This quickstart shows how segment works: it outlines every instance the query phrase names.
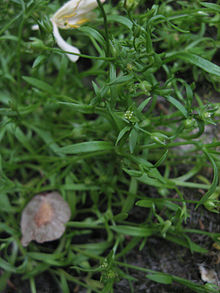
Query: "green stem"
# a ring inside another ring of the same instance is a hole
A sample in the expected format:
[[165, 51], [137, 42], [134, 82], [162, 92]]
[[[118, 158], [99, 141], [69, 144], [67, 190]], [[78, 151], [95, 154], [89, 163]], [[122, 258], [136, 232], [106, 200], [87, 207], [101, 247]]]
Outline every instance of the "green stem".
[[110, 54], [109, 38], [108, 28], [107, 17], [104, 9], [102, 4], [100, 0], [96, 0], [98, 3], [98, 5], [102, 13], [104, 22], [105, 33], [106, 41], [107, 48], [106, 55], [109, 56]]

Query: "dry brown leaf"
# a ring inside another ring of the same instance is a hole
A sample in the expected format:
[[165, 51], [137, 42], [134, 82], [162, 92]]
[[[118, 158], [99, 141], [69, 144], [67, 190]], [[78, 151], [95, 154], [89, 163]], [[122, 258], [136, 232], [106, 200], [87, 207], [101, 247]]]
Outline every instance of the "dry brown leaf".
[[34, 240], [39, 243], [50, 241], [57, 239], [61, 237], [65, 230], [65, 224], [70, 218], [71, 213], [69, 206], [66, 201], [62, 198], [58, 192], [52, 192], [47, 194], [43, 195], [42, 194], [34, 196], [34, 198], [29, 202], [25, 208], [22, 213], [21, 224], [22, 237], [21, 242], [23, 246], [27, 246], [32, 240]]
[[213, 269], [208, 269], [204, 266], [201, 264], [200, 266], [199, 264], [200, 275], [201, 273], [201, 278], [204, 282], [211, 283], [218, 285], [218, 281], [217, 274]]

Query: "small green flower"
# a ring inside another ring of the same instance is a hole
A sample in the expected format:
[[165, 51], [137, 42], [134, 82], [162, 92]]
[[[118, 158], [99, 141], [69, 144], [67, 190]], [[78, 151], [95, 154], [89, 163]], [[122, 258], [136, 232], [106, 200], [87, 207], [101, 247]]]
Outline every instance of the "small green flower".
[[130, 121], [131, 121], [131, 120], [133, 117], [133, 111], [128, 110], [128, 111], [125, 112], [124, 117], [126, 119]]

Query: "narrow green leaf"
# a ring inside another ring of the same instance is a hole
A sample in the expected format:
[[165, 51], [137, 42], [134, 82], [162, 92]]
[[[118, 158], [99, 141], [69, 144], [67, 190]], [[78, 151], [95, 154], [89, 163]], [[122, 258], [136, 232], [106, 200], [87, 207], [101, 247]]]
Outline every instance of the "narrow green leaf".
[[21, 77], [29, 84], [32, 85], [32, 86], [37, 88], [48, 93], [52, 93], [54, 92], [54, 88], [50, 85], [44, 81], [31, 77], [25, 76]]
[[[214, 289], [215, 288], [208, 288], [203, 285], [200, 285], [186, 279], [182, 278], [172, 275], [173, 281], [183, 285], [189, 288], [190, 290], [190, 292], [203, 293], [219, 293], [219, 292], [218, 288]], [[208, 282], [207, 284], [209, 284]]]
[[113, 219], [115, 221], [122, 221], [126, 219], [127, 219], [128, 215], [128, 213], [123, 212], [121, 213], [120, 213], [114, 216]]
[[126, 198], [123, 203], [122, 210], [123, 213], [127, 213], [133, 208], [137, 193], [138, 185], [136, 178], [132, 177], [131, 177], [129, 189], [129, 192]]
[[126, 75], [124, 76], [122, 75], [117, 77], [109, 83], [107, 85], [111, 86], [114, 85], [125, 83], [133, 79], [133, 76], [131, 75]]
[[38, 134], [47, 145], [49, 148], [55, 152], [59, 152], [59, 147], [54, 140], [49, 131], [43, 130], [39, 128], [34, 126], [35, 125], [31, 125], [31, 128]]
[[132, 177], [141, 177], [143, 175], [143, 171], [138, 170], [128, 169], [123, 167], [122, 170], [126, 172], [126, 173]]
[[126, 26], [126, 28], [127, 26], [129, 30], [131, 30], [133, 26], [133, 23], [127, 18], [123, 16], [117, 15], [109, 15], [108, 18], [108, 22], [117, 22]]
[[17, 139], [24, 147], [25, 148], [30, 152], [33, 153], [34, 151], [31, 145], [30, 146], [30, 142], [28, 138], [21, 129], [21, 128], [16, 125], [17, 124], [12, 123], [8, 125], [8, 131], [16, 137]]
[[134, 236], [143, 237], [147, 237], [153, 234], [153, 230], [151, 228], [143, 227], [138, 227], [122, 225], [117, 225], [119, 226], [112, 226], [111, 229], [116, 232], [120, 234]]
[[136, 205], [141, 207], [150, 208], [151, 208], [153, 203], [154, 203], [153, 200], [149, 199], [145, 199], [147, 200], [140, 200], [136, 202]]
[[100, 89], [97, 84], [93, 81], [92, 80], [92, 85], [95, 92], [96, 96], [100, 96]]
[[114, 64], [110, 64], [109, 73], [109, 78], [110, 82], [111, 82], [115, 80], [117, 76], [116, 68]]
[[138, 106], [138, 111], [142, 112], [143, 110], [147, 105], [151, 99], [151, 97], [150, 97], [146, 99]]
[[3, 259], [4, 258], [0, 258], [0, 269], [1, 267], [4, 271], [18, 274], [20, 273], [24, 273], [24, 271], [27, 265], [27, 260], [24, 260], [24, 261], [20, 266], [16, 267]]
[[47, 253], [33, 252], [29, 252], [28, 255], [29, 256], [34, 259], [37, 260], [44, 261], [46, 258], [48, 262], [51, 261], [53, 261], [60, 258], [61, 256], [60, 252], [59, 254], [54, 254], [56, 253], [52, 254]]
[[211, 166], [212, 164], [214, 174], [212, 183], [208, 191], [205, 193], [196, 206], [197, 209], [201, 204], [202, 204], [206, 202], [209, 198], [215, 191], [218, 184], [219, 179], [218, 176], [218, 168], [214, 160], [210, 154], [209, 154], [207, 150], [204, 150], [204, 152], [211, 163]]
[[37, 266], [32, 268], [32, 270], [31, 271], [27, 270], [30, 272], [25, 272], [25, 275], [23, 277], [24, 280], [26, 280], [30, 278], [40, 274], [47, 270], [49, 270], [47, 269], [51, 266], [50, 265], [42, 262], [41, 263], [39, 262]]
[[35, 68], [41, 64], [46, 60], [47, 60], [46, 56], [42, 55], [39, 55], [34, 61], [32, 67], [33, 68]]
[[130, 128], [129, 126], [125, 126], [120, 132], [116, 141], [115, 145], [117, 146], [118, 143], [122, 138], [125, 134], [127, 132], [131, 129]]
[[166, 239], [172, 242], [182, 246], [185, 247], [189, 248], [192, 252], [207, 253], [208, 251], [208, 250], [202, 247], [191, 241], [190, 245], [189, 246], [189, 241], [188, 241], [185, 239], [179, 237], [175, 235], [174, 236], [170, 234], [167, 234], [166, 237]]
[[166, 159], [168, 154], [168, 150], [165, 151], [165, 152], [161, 157], [156, 163], [154, 166], [156, 168], [160, 166]]
[[66, 258], [66, 259], [63, 258], [61, 253], [53, 254], [42, 253], [34, 252], [28, 252], [27, 255], [28, 256], [33, 259], [45, 262], [45, 263], [56, 266], [63, 266], [70, 263], [71, 260]]
[[90, 37], [90, 36], [94, 38], [96, 40], [102, 45], [106, 44], [105, 43], [105, 41], [102, 35], [96, 30], [90, 27], [86, 26], [83, 26], [77, 29], [80, 31], [81, 31]]
[[[164, 184], [165, 184], [169, 181], [161, 175], [157, 168], [155, 168], [153, 164], [143, 158], [139, 157], [132, 156], [131, 158], [144, 170], [146, 170], [146, 172], [142, 173], [144, 172], [137, 171], [135, 172], [139, 172], [138, 179], [145, 179], [147, 180], [146, 176], [151, 178], [151, 180], [155, 180], [153, 178], [159, 179], [158, 180], [158, 181]], [[122, 169], [125, 170], [129, 175], [129, 171], [133, 171], [131, 170]], [[169, 183], [170, 185], [170, 182]]]
[[101, 254], [109, 248], [110, 245], [111, 247], [111, 242], [109, 241], [102, 241], [104, 242], [93, 243], [79, 244], [75, 244], [77, 248], [85, 250], [95, 255], [99, 255]]
[[14, 134], [20, 143], [28, 150], [33, 153], [34, 152], [29, 140], [28, 141], [27, 135], [24, 135], [26, 134], [22, 131], [20, 127], [16, 126], [15, 127]]
[[95, 228], [93, 229], [103, 228], [103, 227], [99, 225], [95, 222], [83, 221], [82, 222], [74, 221], [75, 222], [71, 221], [73, 222], [68, 222], [67, 225], [68, 227], [81, 228], [87, 229], [91, 229]]
[[13, 212], [13, 208], [12, 208], [8, 199], [8, 196], [6, 194], [2, 193], [0, 193], [0, 211]]
[[133, 128], [130, 133], [129, 136], [129, 148], [131, 153], [133, 153], [135, 149], [137, 142], [138, 137], [138, 133], [135, 128]]
[[94, 190], [98, 190], [101, 188], [98, 186], [96, 186], [84, 184], [82, 183], [83, 184], [68, 183], [70, 184], [66, 184], [62, 185], [62, 188], [65, 190], [77, 191]]
[[159, 188], [163, 187], [167, 187], [169, 186], [164, 186], [164, 183], [162, 183], [158, 180], [150, 177], [145, 173], [141, 172], [143, 171], [134, 170], [123, 168], [122, 168], [129, 176], [134, 177], [139, 181], [147, 185], [154, 186]]
[[67, 102], [58, 101], [58, 104], [62, 104], [68, 106], [69, 106], [73, 109], [79, 112], [84, 113], [94, 113], [94, 107], [90, 105], [79, 104]]
[[65, 154], [72, 154], [87, 153], [99, 151], [108, 151], [113, 150], [113, 146], [112, 143], [103, 141], [93, 141], [89, 142], [84, 142], [76, 144], [69, 145], [64, 147], [60, 148], [59, 152]]
[[165, 96], [166, 99], [175, 107], [183, 114], [186, 119], [188, 115], [186, 108], [179, 102], [179, 101], [174, 98], [170, 96]]
[[173, 211], [177, 212], [177, 209], [178, 211], [180, 207], [176, 204], [171, 201], [167, 200], [168, 199], [158, 198], [148, 198], [146, 199], [137, 201], [136, 204], [138, 206], [147, 208], [151, 208], [153, 204], [154, 204], [160, 208], [161, 209], [165, 207], [166, 207]]
[[147, 278], [158, 283], [165, 284], [172, 284], [172, 277], [169, 275], [164, 274], [160, 273], [153, 273], [155, 274], [150, 274], [146, 275]]
[[11, 272], [16, 273], [16, 268], [9, 263], [4, 260], [5, 259], [0, 258], [0, 269], [1, 267], [4, 271], [8, 272]]
[[7, 285], [9, 278], [10, 280], [11, 273], [7, 271], [5, 271], [1, 273], [0, 280], [0, 292], [5, 292], [5, 289]]
[[6, 232], [11, 235], [15, 235], [16, 233], [16, 231], [15, 230], [4, 223], [0, 223], [0, 231], [2, 231]]
[[[151, 186], [166, 188], [173, 188], [173, 186], [171, 186], [170, 182], [167, 182], [167, 185], [166, 182], [162, 182], [165, 180], [164, 179], [160, 174], [159, 177], [155, 178], [154, 179], [155, 175], [157, 176], [156, 172], [155, 171], [153, 175], [153, 169], [151, 173], [152, 177], [151, 177], [146, 173], [145, 173], [141, 176], [137, 178], [140, 182], [144, 183]], [[161, 180], [162, 178], [163, 180], [163, 181]], [[155, 170], [157, 170], [156, 168]]]
[[61, 283], [60, 281], [60, 286], [62, 290], [63, 293], [70, 293], [70, 292], [67, 280], [65, 276], [66, 275], [64, 275], [62, 270], [59, 270], [60, 277]]
[[215, 12], [220, 12], [220, 5], [212, 3], [204, 2], [200, 2], [201, 5], [214, 11]]
[[217, 65], [195, 54], [187, 52], [180, 52], [176, 53], [170, 57], [167, 58], [166, 62], [168, 62], [174, 59], [180, 59], [188, 63], [190, 63], [198, 67], [211, 74], [213, 74], [220, 77], [220, 67]]
[[168, 22], [171, 26], [173, 28], [178, 31], [182, 33], [190, 33], [190, 31], [188, 30], [181, 29], [181, 28], [175, 25], [169, 21]]
[[5, 25], [4, 24], [4, 28], [3, 26], [0, 31], [0, 35], [1, 35], [16, 21], [17, 21], [18, 18], [23, 15], [23, 14], [25, 10], [25, 5], [22, 5], [21, 3], [22, 8], [20, 12], [21, 13], [16, 14], [12, 19], [11, 17], [10, 21], [7, 21]]

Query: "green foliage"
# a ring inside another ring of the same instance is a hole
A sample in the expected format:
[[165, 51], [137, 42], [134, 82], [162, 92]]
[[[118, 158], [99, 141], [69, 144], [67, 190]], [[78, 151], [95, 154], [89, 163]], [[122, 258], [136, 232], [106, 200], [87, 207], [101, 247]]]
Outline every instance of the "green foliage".
[[[58, 282], [63, 293], [70, 293], [70, 283], [87, 288], [89, 292], [113, 292], [114, 284], [122, 278], [128, 279], [131, 285], [136, 279], [129, 274], [128, 268], [143, 271], [149, 280], [163, 284], [177, 282], [195, 292], [218, 292], [215, 286], [200, 285], [176, 276], [128, 265], [123, 259], [138, 243], [142, 249], [149, 237], [160, 237], [195, 252], [206, 254], [209, 249], [194, 242], [185, 226], [189, 214], [188, 203], [199, 209], [205, 208], [211, 213], [219, 214], [219, 140], [213, 135], [207, 140], [207, 126], [215, 128], [220, 116], [219, 104], [212, 97], [213, 90], [219, 92], [220, 68], [215, 62], [216, 53], [220, 45], [219, 13], [220, 5], [206, 2], [192, 1], [157, 1], [152, 6], [145, 1], [120, 0], [116, 6], [109, 1], [99, 5], [91, 22], [71, 31], [62, 31], [61, 34], [74, 39], [74, 43], [82, 52], [81, 57], [76, 64], [70, 62], [63, 51], [58, 48], [53, 37], [50, 16], [66, 1], [24, 0], [2, 1], [0, 23], [0, 107], [0, 141], [1, 145], [0, 160], [0, 252], [0, 266], [2, 273], [0, 277], [0, 292], [4, 289], [12, 274], [18, 274], [25, 280], [29, 280], [31, 293], [37, 292], [35, 277], [48, 271]], [[21, 234], [19, 224], [24, 206], [35, 194], [58, 189], [70, 205], [72, 216], [64, 235], [54, 246], [39, 245], [33, 242], [25, 249], [20, 245]], [[139, 224], [128, 217], [135, 207], [146, 211], [146, 217]], [[204, 190], [203, 194], [188, 199], [184, 192], [188, 190]], [[195, 234], [207, 235], [216, 242], [220, 235], [194, 229]], [[89, 242], [77, 244], [74, 239], [85, 234]], [[204, 177], [199, 173], [209, 166], [214, 174]], [[93, 231], [102, 231], [100, 239], [92, 240]], [[31, 28], [36, 23], [40, 28], [36, 31]], [[215, 33], [210, 36], [209, 30]]]

